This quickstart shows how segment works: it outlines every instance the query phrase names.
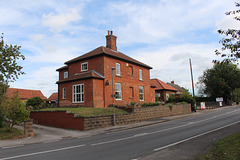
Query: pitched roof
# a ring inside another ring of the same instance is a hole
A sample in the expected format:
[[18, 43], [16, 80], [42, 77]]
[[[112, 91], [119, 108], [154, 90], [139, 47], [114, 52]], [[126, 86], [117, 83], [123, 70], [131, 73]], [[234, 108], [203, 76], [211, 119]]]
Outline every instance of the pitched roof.
[[35, 97], [39, 97], [44, 100], [46, 100], [46, 98], [42, 93], [40, 90], [32, 90], [26, 89], [12, 88], [8, 88], [7, 91], [7, 93], [6, 93], [8, 97], [12, 98], [15, 91], [16, 92], [17, 92], [20, 99], [29, 99]]
[[176, 89], [179, 91], [183, 92], [182, 86], [181, 88], [179, 85], [167, 82], [167, 84]]
[[53, 100], [54, 101], [58, 99], [58, 92], [54, 93], [52, 93], [52, 95], [47, 99], [49, 100]]
[[84, 79], [93, 78], [100, 79], [104, 79], [105, 77], [99, 73], [93, 70], [90, 71], [81, 73], [77, 73], [72, 76], [69, 77], [62, 80], [57, 81], [56, 83], [60, 83], [72, 81]]
[[156, 86], [155, 90], [167, 90], [176, 91], [178, 90], [174, 88], [169, 85], [158, 79], [151, 79], [151, 85]]
[[130, 57], [120, 52], [116, 51], [113, 50], [103, 46], [99, 47], [85, 54], [75, 58], [66, 62], [65, 63], [65, 64], [69, 64], [77, 61], [83, 60], [88, 58], [97, 56], [101, 55], [105, 55], [109, 56], [130, 62], [141, 66], [149, 69], [151, 69], [153, 68], [149, 66]]
[[64, 66], [62, 67], [57, 69], [56, 71], [58, 71], [63, 70], [68, 68], [68, 66]]

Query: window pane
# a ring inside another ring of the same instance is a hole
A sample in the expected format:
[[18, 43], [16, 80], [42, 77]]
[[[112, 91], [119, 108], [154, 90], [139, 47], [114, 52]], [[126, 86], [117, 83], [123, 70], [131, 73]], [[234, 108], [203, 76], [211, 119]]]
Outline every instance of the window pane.
[[116, 75], [121, 75], [120, 66], [120, 64], [118, 63], [116, 63]]
[[139, 69], [139, 79], [142, 80], [142, 71], [143, 70]]
[[84, 102], [84, 84], [80, 84], [76, 85], [73, 85], [73, 102], [76, 103]]

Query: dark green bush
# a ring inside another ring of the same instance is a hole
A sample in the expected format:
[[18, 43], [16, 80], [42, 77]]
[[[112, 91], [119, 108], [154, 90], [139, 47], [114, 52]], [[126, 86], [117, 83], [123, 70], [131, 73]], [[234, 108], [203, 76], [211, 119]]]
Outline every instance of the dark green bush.
[[0, 110], [0, 128], [3, 126], [4, 118], [3, 114]]
[[44, 99], [43, 101], [40, 97], [34, 97], [30, 99], [29, 99], [26, 104], [26, 106], [32, 106], [33, 108], [33, 110], [37, 110], [41, 109], [43, 102], [44, 104]]
[[158, 102], [152, 102], [148, 103], [143, 103], [142, 106], [143, 107], [156, 106], [158, 106], [162, 103]]

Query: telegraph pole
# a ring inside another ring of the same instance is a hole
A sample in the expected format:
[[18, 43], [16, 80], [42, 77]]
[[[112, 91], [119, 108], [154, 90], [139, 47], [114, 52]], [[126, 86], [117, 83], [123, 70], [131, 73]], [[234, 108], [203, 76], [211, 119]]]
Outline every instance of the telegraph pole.
[[195, 99], [194, 86], [193, 76], [192, 69], [191, 59], [189, 58], [190, 67], [191, 75], [192, 87], [193, 95], [194, 101]]

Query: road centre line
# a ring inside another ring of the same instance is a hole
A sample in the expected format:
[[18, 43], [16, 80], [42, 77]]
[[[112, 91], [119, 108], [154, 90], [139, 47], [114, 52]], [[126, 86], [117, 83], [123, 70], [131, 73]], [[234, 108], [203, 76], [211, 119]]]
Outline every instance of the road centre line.
[[194, 124], [209, 120], [219, 117], [232, 113], [238, 111], [240, 111], [240, 109], [232, 111], [229, 113], [225, 113], [221, 115], [217, 116], [214, 116], [210, 118], [201, 120], [194, 122], [189, 122], [189, 123], [174, 127], [165, 129], [152, 132], [142, 133], [134, 135], [129, 137], [121, 138], [113, 140], [101, 142], [93, 144], [91, 144], [91, 146], [95, 146], [105, 144], [117, 142], [129, 139], [137, 138], [138, 137], [148, 135], [162, 132], [170, 130], [179, 128]]
[[86, 145], [84, 143], [83, 145], [79, 145], [68, 147], [56, 149], [45, 151], [32, 153], [26, 154], [15, 156], [10, 157], [2, 158], [0, 160], [7, 160], [12, 159], [25, 157], [30, 156], [42, 154], [54, 152], [65, 150], [76, 148], [82, 147]]
[[218, 130], [231, 126], [236, 124], [240, 122], [240, 121], [238, 121], [233, 123], [217, 128], [213, 130], [208, 131], [192, 137], [179, 141], [165, 146], [158, 148], [157, 148], [152, 151], [156, 151], [154, 152], [161, 150], [162, 150], [169, 147], [182, 143], [198, 137], [205, 135]]

